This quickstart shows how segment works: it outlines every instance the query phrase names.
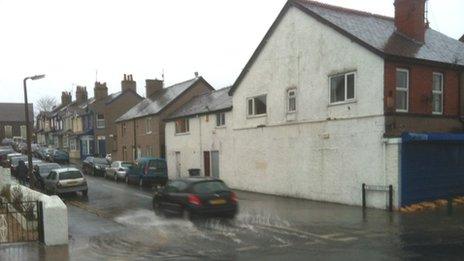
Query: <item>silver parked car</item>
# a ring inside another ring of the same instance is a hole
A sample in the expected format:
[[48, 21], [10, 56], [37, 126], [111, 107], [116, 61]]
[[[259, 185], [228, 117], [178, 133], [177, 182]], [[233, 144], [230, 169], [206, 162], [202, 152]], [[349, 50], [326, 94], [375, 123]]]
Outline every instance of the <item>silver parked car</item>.
[[115, 161], [106, 169], [105, 174], [105, 178], [110, 178], [115, 180], [116, 181], [120, 180], [120, 179], [124, 180], [127, 172], [128, 171], [130, 166], [134, 166], [134, 164], [130, 162], [120, 161]]
[[85, 178], [79, 169], [75, 168], [61, 168], [52, 170], [44, 181], [44, 189], [47, 194], [59, 194], [73, 192], [82, 192], [83, 195], [86, 196], [88, 192], [87, 182]]

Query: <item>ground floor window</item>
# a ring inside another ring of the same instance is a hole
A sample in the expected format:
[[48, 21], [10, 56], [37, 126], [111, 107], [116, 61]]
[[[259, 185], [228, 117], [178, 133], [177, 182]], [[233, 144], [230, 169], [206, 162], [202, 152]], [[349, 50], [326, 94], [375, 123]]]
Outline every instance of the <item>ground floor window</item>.
[[12, 126], [8, 125], [7, 125], [3, 127], [5, 128], [4, 129], [5, 137], [8, 138], [12, 138], [13, 135], [12, 130]]

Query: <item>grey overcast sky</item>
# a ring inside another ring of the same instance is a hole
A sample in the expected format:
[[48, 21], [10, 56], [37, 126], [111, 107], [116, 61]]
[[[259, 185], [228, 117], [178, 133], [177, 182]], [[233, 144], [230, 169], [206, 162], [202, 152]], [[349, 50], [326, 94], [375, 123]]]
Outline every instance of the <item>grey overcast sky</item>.
[[[47, 74], [47, 78], [29, 83], [30, 101], [35, 101], [45, 95], [54, 96], [59, 101], [62, 90], [74, 92], [76, 85], [88, 86], [89, 96], [93, 96], [93, 87], [95, 80], [107, 82], [110, 93], [120, 91], [120, 82], [124, 73], [134, 74], [139, 94], [144, 95], [144, 80], [148, 78], [160, 78], [164, 69], [166, 85], [192, 78], [196, 70], [216, 88], [221, 88], [232, 84], [284, 4], [285, 0], [127, 0], [0, 0], [0, 102], [23, 102], [22, 79], [26, 76], [42, 73]], [[429, 0], [429, 18], [431, 27], [453, 38], [459, 38], [464, 32], [464, 0]], [[394, 15], [393, 0], [321, 0], [326, 3], [390, 16]]]

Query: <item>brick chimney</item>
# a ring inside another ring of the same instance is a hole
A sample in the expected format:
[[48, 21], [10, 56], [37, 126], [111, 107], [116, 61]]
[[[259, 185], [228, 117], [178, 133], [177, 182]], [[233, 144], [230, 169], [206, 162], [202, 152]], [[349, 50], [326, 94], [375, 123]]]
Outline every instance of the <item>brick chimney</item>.
[[425, 42], [424, 41], [426, 28], [429, 26], [425, 22], [425, 4], [426, 0], [395, 0], [394, 4], [395, 8], [395, 24], [397, 31], [408, 37], [413, 39], [421, 43]]
[[77, 86], [76, 89], [76, 102], [79, 104], [84, 102], [87, 101], [88, 97], [88, 96], [87, 92], [86, 87], [81, 86]]
[[71, 103], [72, 101], [72, 97], [71, 92], [69, 92], [63, 91], [61, 97], [61, 105], [65, 106]]
[[157, 92], [163, 88], [163, 80], [153, 79], [146, 79], [146, 96], [147, 98], [150, 97]]
[[94, 96], [95, 100], [100, 100], [107, 97], [108, 95], [108, 89], [106, 83], [107, 82], [102, 83], [98, 82], [95, 82], [94, 92]]
[[129, 75], [124, 74], [124, 77], [122, 81], [121, 82], [121, 88], [122, 92], [131, 91], [136, 92], [136, 83], [133, 79], [133, 78], [132, 74], [127, 74]]

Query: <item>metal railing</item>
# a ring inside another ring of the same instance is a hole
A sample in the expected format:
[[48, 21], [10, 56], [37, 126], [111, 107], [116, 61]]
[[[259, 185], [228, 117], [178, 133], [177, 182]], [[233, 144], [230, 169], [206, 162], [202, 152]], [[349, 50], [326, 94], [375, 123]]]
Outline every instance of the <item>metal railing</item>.
[[20, 242], [39, 241], [43, 242], [43, 213], [42, 202], [36, 201], [22, 201], [24, 202], [6, 203], [0, 203], [0, 243], [11, 243]]

